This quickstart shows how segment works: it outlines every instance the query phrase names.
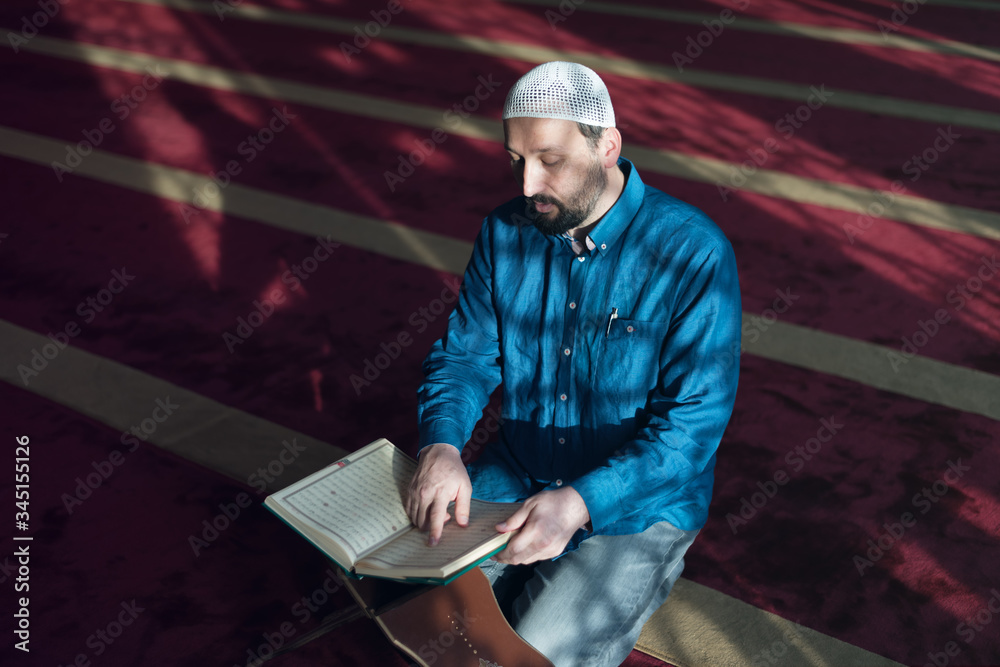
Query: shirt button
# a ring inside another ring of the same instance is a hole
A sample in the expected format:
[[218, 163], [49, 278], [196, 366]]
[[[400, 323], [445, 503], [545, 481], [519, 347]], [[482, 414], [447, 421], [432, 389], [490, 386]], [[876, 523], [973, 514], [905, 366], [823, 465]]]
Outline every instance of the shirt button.
[[555, 482], [556, 486], [560, 486], [561, 487], [563, 483], [561, 479], [557, 479]]
[[601, 247], [602, 250], [606, 249], [607, 245], [602, 243], [600, 247]]
[[570, 348], [566, 348], [565, 350], [564, 348], [564, 353], [567, 357], [568, 356], [572, 353], [571, 352]]
[[575, 309], [576, 307], [576, 303], [574, 302], [570, 302], [569, 304], [569, 308], [571, 309]]
[[581, 262], [585, 261], [586, 257], [582, 256], [581, 256], [576, 259], [579, 259], [577, 260]]
[[567, 395], [565, 394], [561, 394], [560, 396], [560, 400], [565, 401], [567, 400]]
[[634, 331], [634, 327], [631, 325], [627, 326], [627, 332], [632, 332]]
[[558, 440], [559, 443], [561, 444], [565, 444], [565, 438], [561, 437]]

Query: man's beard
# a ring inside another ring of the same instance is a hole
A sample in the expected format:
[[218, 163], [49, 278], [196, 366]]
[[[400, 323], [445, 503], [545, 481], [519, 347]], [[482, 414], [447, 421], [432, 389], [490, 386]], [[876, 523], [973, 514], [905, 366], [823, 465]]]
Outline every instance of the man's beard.
[[600, 162], [595, 159], [582, 185], [570, 197], [566, 203], [545, 195], [535, 195], [528, 200], [533, 203], [552, 204], [558, 208], [548, 213], [541, 213], [532, 207], [531, 220], [535, 227], [544, 234], [560, 235], [583, 224], [586, 219], [592, 214], [600, 197], [606, 189], [608, 182], [607, 174]]

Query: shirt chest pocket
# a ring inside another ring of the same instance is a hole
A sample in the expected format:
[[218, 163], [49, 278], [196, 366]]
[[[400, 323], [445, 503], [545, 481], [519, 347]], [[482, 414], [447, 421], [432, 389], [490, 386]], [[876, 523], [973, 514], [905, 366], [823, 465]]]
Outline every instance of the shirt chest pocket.
[[622, 400], [645, 402], [646, 395], [655, 385], [659, 369], [659, 356], [669, 328], [669, 322], [617, 318], [612, 321], [610, 330], [606, 330], [606, 336], [602, 336], [601, 347], [598, 357], [595, 380], [595, 390], [612, 392]]

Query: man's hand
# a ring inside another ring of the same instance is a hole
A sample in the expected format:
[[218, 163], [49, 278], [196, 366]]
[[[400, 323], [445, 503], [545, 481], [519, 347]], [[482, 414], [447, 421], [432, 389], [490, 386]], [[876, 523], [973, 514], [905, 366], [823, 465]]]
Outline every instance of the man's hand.
[[506, 521], [496, 526], [498, 532], [509, 532], [521, 528], [520, 533], [510, 540], [506, 547], [494, 557], [498, 562], [510, 564], [525, 564], [558, 556], [578, 529], [586, 525], [590, 520], [589, 512], [583, 499], [575, 489], [567, 486], [560, 489], [543, 491], [527, 499], [521, 507]]
[[455, 519], [459, 525], [466, 526], [468, 522], [472, 486], [458, 449], [450, 444], [436, 443], [421, 451], [418, 465], [409, 487], [406, 510], [411, 520], [420, 531], [429, 530], [428, 545], [433, 547], [439, 542], [445, 523], [449, 520], [448, 505], [455, 501]]

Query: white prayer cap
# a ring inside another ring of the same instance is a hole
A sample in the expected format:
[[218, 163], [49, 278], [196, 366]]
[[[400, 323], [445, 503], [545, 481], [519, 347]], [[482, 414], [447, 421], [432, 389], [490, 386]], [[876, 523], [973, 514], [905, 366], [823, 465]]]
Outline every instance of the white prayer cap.
[[592, 69], [576, 63], [553, 61], [535, 67], [520, 78], [508, 93], [503, 112], [503, 119], [523, 117], [563, 119], [600, 127], [615, 127], [615, 118], [609, 93], [603, 81]]

